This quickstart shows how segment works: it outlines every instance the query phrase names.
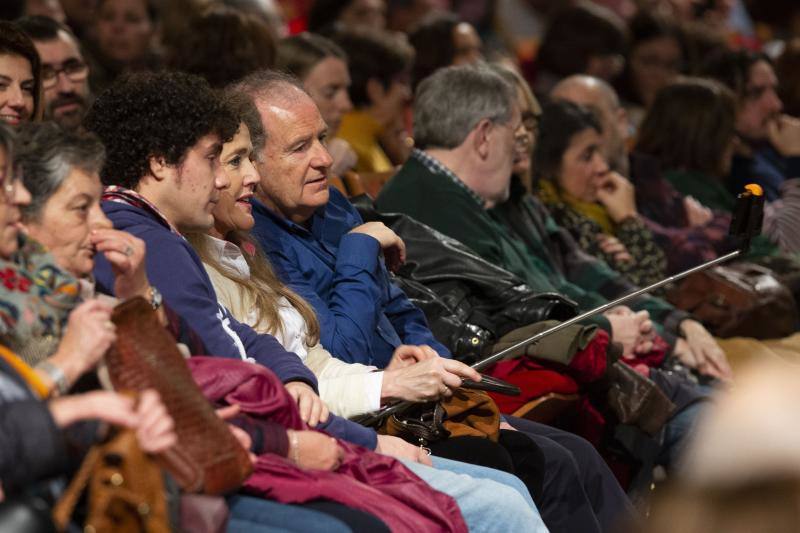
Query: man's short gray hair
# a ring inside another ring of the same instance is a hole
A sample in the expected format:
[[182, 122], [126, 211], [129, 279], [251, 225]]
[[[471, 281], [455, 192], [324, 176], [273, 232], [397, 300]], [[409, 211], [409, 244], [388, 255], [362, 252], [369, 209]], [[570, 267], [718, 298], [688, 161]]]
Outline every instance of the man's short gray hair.
[[19, 131], [15, 161], [21, 169], [23, 182], [32, 197], [30, 204], [23, 208], [23, 216], [25, 220], [35, 220], [40, 216], [42, 208], [62, 184], [73, 169], [79, 169], [90, 174], [100, 173], [105, 157], [105, 150], [99, 139], [93, 134], [66, 131], [53, 122], [25, 124]]
[[414, 105], [414, 137], [416, 146], [422, 149], [431, 148], [453, 149], [461, 145], [469, 134], [481, 120], [487, 119], [496, 123], [506, 123], [511, 119], [512, 111], [516, 98], [514, 87], [487, 66], [456, 66], [440, 69], [420, 83], [416, 93]]

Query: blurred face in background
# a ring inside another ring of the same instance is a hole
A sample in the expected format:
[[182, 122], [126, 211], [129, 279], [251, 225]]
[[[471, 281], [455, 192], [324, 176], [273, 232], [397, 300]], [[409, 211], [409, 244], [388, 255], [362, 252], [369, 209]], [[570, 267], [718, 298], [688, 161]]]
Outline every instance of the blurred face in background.
[[747, 138], [758, 140], [767, 138], [767, 127], [770, 122], [776, 119], [783, 109], [783, 104], [777, 93], [778, 85], [778, 80], [771, 65], [765, 61], [758, 61], [750, 67], [749, 78], [739, 105], [736, 128], [739, 133]]
[[316, 104], [323, 119], [328, 126], [330, 137], [334, 137], [339, 128], [343, 115], [351, 110], [353, 106], [348, 93], [348, 89], [351, 82], [347, 65], [341, 58], [330, 56], [317, 63], [308, 73], [303, 81], [303, 85]]
[[656, 93], [675, 79], [680, 72], [682, 65], [682, 51], [680, 45], [676, 39], [670, 36], [662, 36], [639, 43], [632, 51], [630, 57], [630, 68], [631, 80], [639, 98], [645, 107], [649, 107], [655, 98]]
[[148, 12], [146, 0], [103, 0], [97, 9], [96, 36], [101, 51], [109, 58], [115, 61], [126, 64], [135, 62], [143, 58], [147, 52], [154, 32], [154, 26]]
[[341, 13], [338, 20], [343, 26], [351, 28], [356, 27], [366, 27], [378, 29], [384, 29], [386, 26], [386, 6], [384, 0], [352, 0], [348, 5]]

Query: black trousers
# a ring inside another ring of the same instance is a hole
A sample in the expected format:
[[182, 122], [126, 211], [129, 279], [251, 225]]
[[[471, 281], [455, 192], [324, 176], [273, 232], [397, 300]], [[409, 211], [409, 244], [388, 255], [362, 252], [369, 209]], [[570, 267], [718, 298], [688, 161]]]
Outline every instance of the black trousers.
[[439, 456], [498, 469], [514, 474], [520, 478], [531, 493], [545, 523], [552, 533], [569, 532], [610, 532], [618, 521], [629, 519], [634, 513], [631, 503], [607, 466], [591, 444], [576, 435], [544, 425], [512, 417], [505, 417], [517, 431], [501, 430], [499, 442], [494, 443], [487, 439], [472, 437], [451, 438], [431, 445], [432, 452]]
[[545, 460], [541, 494], [532, 494], [542, 516], [551, 532], [598, 531], [613, 531], [620, 522], [632, 520], [636, 513], [629, 499], [602, 458], [588, 441], [574, 434], [542, 424], [514, 417], [506, 417], [509, 424], [530, 438], [543, 453]]

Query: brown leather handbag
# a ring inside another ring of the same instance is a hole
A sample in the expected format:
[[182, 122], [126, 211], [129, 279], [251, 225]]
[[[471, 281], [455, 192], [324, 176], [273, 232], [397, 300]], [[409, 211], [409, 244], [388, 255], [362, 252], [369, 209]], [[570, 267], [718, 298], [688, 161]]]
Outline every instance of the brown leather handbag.
[[776, 277], [770, 269], [750, 262], [741, 262], [730, 265], [720, 266], [691, 275], [668, 294], [668, 300], [678, 308], [689, 312], [706, 326], [713, 335], [724, 338], [739, 336], [760, 339], [782, 338], [795, 332], [798, 324], [798, 313], [792, 294]]
[[381, 433], [396, 436], [414, 444], [425, 445], [450, 437], [469, 436], [485, 437], [497, 443], [499, 436], [500, 413], [497, 406], [488, 394], [483, 391], [463, 388], [454, 389], [452, 398], [437, 402], [428, 402], [411, 405], [408, 410], [387, 417], [384, 424], [377, 429]]
[[95, 445], [86, 456], [81, 467], [53, 509], [53, 521], [59, 531], [65, 531], [70, 521], [77, 503], [87, 490], [88, 513], [82, 531], [101, 533], [167, 533], [171, 531], [168, 515], [162, 471], [155, 462], [140, 449], [133, 430], [116, 430], [112, 437], [104, 443]]
[[138, 297], [119, 304], [113, 312], [112, 318], [117, 330], [117, 340], [106, 355], [106, 362], [114, 389], [142, 391], [146, 389], [156, 389], [174, 422], [178, 443], [158, 457], [160, 464], [170, 472], [184, 491], [217, 495], [235, 490], [250, 474], [252, 467], [247, 451], [240, 445], [197, 386], [173, 338], [160, 323], [157, 315], [145, 299]]

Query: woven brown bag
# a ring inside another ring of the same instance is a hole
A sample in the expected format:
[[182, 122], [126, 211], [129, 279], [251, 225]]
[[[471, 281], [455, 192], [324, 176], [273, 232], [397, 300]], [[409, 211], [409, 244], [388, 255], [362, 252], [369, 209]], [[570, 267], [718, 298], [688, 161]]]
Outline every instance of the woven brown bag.
[[115, 389], [141, 391], [155, 388], [174, 421], [178, 443], [158, 457], [159, 463], [170, 472], [184, 491], [218, 495], [234, 490], [249, 476], [252, 466], [247, 452], [234, 437], [223, 420], [219, 418], [196, 384], [173, 338], [160, 323], [156, 313], [145, 299], [138, 297], [119, 304], [113, 311], [112, 318], [117, 330], [117, 340], [106, 355], [106, 361], [111, 381]]

